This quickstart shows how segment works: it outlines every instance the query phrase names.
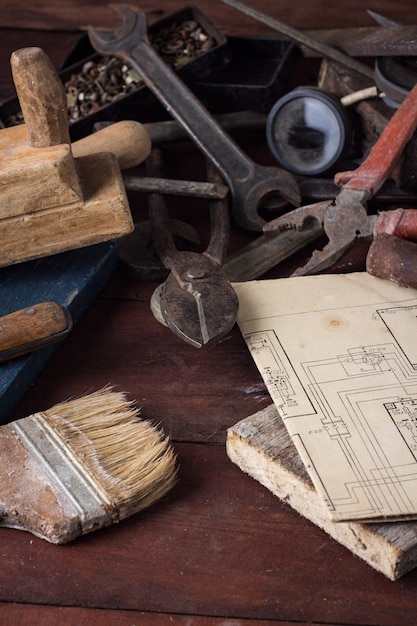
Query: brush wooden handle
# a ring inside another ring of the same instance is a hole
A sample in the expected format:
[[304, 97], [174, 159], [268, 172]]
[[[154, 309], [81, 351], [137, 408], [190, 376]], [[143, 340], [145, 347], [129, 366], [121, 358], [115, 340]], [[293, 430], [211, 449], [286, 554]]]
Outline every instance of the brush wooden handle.
[[49, 345], [65, 337], [70, 331], [72, 327], [72, 321], [68, 310], [62, 305], [55, 302], [45, 302], [8, 314], [0, 319], [0, 362], [5, 361]]
[[100, 152], [111, 152], [115, 155], [121, 169], [126, 169], [134, 167], [140, 164], [149, 156], [151, 149], [151, 140], [149, 135], [144, 126], [139, 122], [131, 120], [124, 120], [119, 122], [112, 124], [73, 143], [72, 150], [74, 157], [80, 157], [89, 155]]

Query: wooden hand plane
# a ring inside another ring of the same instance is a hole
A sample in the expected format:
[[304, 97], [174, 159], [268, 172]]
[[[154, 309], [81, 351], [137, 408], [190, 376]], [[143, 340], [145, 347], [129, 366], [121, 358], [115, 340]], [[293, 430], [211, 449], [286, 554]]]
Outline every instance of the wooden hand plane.
[[12, 74], [24, 119], [24, 125], [0, 129], [0, 267], [50, 255], [114, 239], [133, 231], [133, 223], [120, 168], [115, 156], [109, 151], [74, 157], [69, 136], [67, 106], [64, 87], [51, 61], [40, 48], [31, 47], [14, 51], [11, 57]]

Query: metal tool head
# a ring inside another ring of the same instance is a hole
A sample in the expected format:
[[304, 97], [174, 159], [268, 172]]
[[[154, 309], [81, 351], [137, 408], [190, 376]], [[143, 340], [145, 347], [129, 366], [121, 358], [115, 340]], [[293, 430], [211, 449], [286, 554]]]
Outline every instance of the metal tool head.
[[111, 53], [124, 59], [138, 72], [146, 85], [157, 97], [169, 113], [181, 123], [189, 136], [222, 174], [231, 191], [233, 202], [232, 208], [236, 221], [242, 226], [251, 230], [262, 231], [264, 221], [258, 213], [263, 201], [273, 195], [277, 195], [298, 207], [300, 200], [298, 185], [290, 173], [283, 169], [263, 166], [254, 163], [227, 134], [189, 88], [165, 62], [159, 55], [146, 37], [146, 18], [143, 12], [125, 5], [116, 5], [124, 20], [122, 26], [111, 32], [94, 28], [89, 29], [90, 40], [95, 48], [102, 53]]
[[126, 4], [110, 4], [110, 8], [114, 10], [122, 19], [122, 23], [118, 28], [109, 30], [88, 26], [88, 33], [91, 44], [97, 51], [103, 54], [109, 54], [115, 52], [116, 48], [118, 49], [118, 42], [123, 41], [127, 43], [130, 41], [134, 43], [138, 37], [146, 37], [147, 33], [147, 17], [145, 12], [139, 9]]
[[295, 271], [291, 276], [298, 276], [315, 274], [331, 267], [349, 249], [353, 246], [356, 241], [371, 239], [374, 221], [367, 214], [364, 204], [368, 191], [349, 189], [343, 189], [335, 200], [330, 200], [298, 208], [282, 216], [269, 224], [269, 233], [273, 232], [277, 233], [292, 230], [303, 231], [308, 229], [319, 222], [329, 241], [321, 250], [316, 249], [306, 264]]
[[284, 232], [295, 231], [299, 232], [307, 230], [314, 224], [317, 229], [317, 222], [324, 230], [324, 218], [325, 212], [332, 200], [324, 200], [324, 201], [299, 207], [288, 212], [264, 224], [264, 234], [270, 237], [274, 237]]
[[[235, 220], [240, 226], [249, 230], [261, 232], [265, 226], [267, 221], [258, 213], [266, 205], [269, 210], [282, 208], [283, 200], [293, 206], [299, 206], [301, 198], [298, 182], [292, 174], [284, 169], [277, 166], [265, 166], [254, 163], [251, 176], [242, 181], [239, 186], [233, 184], [233, 180], [229, 178], [228, 182], [230, 187], [234, 187], [233, 200], [231, 207], [232, 214]], [[225, 177], [228, 172], [223, 172]]]
[[390, 17], [379, 12], [375, 11], [371, 9], [367, 9], [367, 12], [370, 17], [375, 20], [376, 23], [383, 27], [390, 27], [400, 25], [400, 22]]
[[204, 254], [198, 254], [184, 251], [177, 256], [175, 270], [170, 273], [160, 292], [159, 299], [160, 314], [168, 327], [178, 336], [195, 347], [201, 347], [213, 340], [221, 337], [231, 330], [236, 320], [238, 305], [238, 298], [230, 283], [223, 274], [220, 266]]

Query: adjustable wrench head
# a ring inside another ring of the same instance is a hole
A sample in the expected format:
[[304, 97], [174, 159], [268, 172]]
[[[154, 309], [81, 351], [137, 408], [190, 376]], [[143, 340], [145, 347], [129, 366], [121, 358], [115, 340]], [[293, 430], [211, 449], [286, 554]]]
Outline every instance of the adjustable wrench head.
[[147, 17], [145, 12], [130, 5], [124, 4], [111, 4], [110, 6], [122, 19], [122, 25], [113, 30], [103, 29], [92, 27], [88, 27], [88, 33], [91, 44], [95, 49], [102, 54], [112, 54], [120, 51], [122, 46], [128, 49], [128, 46], [132, 47], [139, 38], [145, 38], [147, 35]]

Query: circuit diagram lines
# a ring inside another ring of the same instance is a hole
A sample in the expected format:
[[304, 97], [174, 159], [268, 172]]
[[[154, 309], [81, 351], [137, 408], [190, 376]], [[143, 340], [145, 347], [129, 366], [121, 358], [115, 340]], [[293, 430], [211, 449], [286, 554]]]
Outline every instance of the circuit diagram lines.
[[[291, 338], [279, 339], [275, 330], [268, 329], [246, 334], [245, 339], [276, 405], [317, 489], [320, 493], [332, 519], [341, 520], [392, 518], [399, 517], [406, 511], [417, 511], [417, 374], [416, 370], [417, 356], [408, 346], [403, 346], [394, 333], [397, 324], [401, 325], [402, 310], [398, 307], [395, 311], [385, 309], [373, 313], [389, 330], [389, 342], [346, 346], [340, 351], [340, 343], [334, 350], [328, 349], [326, 358], [297, 361], [291, 358]], [[333, 476], [331, 468], [337, 468]]]
[[314, 413], [314, 409], [305, 391], [277, 337], [276, 333], [272, 329], [245, 335], [248, 347], [259, 368], [273, 400], [280, 412], [282, 419], [286, 419], [294, 415], [304, 414], [308, 415]]
[[382, 309], [377, 310], [377, 313], [391, 333], [413, 369], [417, 370], [417, 342], [410, 337], [408, 321], [410, 317], [417, 318], [417, 305], [411, 305], [405, 306], [392, 306]]

